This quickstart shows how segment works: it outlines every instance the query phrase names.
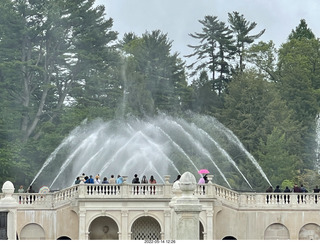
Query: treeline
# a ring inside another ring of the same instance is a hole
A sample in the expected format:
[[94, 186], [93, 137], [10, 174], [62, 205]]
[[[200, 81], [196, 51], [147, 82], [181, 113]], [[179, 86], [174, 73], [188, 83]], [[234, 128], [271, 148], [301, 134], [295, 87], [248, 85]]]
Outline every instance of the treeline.
[[[264, 30], [256, 31], [257, 23], [246, 20], [244, 16], [237, 12], [228, 13], [228, 23], [224, 23], [215, 16], [206, 16], [200, 21], [203, 29], [189, 35], [200, 43], [190, 47], [190, 55], [184, 58], [195, 58], [196, 62], [188, 66], [178, 54], [172, 52], [172, 41], [160, 30], [146, 32], [140, 36], [129, 32], [120, 40], [116, 31], [112, 29], [113, 19], [107, 18], [104, 6], [94, 7], [94, 0], [24, 0], [20, 1], [2, 0], [0, 7], [0, 175], [0, 185], [8, 179], [18, 184], [28, 185], [49, 155], [69, 132], [85, 119], [91, 120], [99, 117], [106, 120], [128, 116], [152, 116], [160, 111], [173, 115], [179, 115], [188, 110], [203, 114], [214, 116], [235, 133], [244, 145], [256, 159], [273, 185], [282, 184], [292, 186], [294, 182], [301, 183], [308, 187], [318, 183], [319, 177], [314, 166], [316, 159], [315, 120], [319, 111], [320, 63], [320, 42], [308, 27], [304, 19], [288, 36], [288, 40], [277, 50], [272, 42], [257, 42]], [[187, 80], [188, 72], [193, 77], [190, 85]]]

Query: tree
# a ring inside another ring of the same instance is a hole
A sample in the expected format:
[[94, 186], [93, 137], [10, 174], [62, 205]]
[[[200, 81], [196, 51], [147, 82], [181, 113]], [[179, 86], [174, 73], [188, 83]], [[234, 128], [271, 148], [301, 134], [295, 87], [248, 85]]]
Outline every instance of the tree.
[[[149, 111], [151, 113], [149, 105], [153, 103], [155, 111], [157, 108], [161, 111], [171, 112], [175, 113], [187, 106], [190, 92], [187, 87], [187, 83], [185, 75], [184, 64], [178, 57], [177, 53], [171, 54], [172, 43], [168, 39], [166, 34], [161, 33], [158, 29], [154, 31], [144, 33], [140, 38], [132, 33], [126, 34], [122, 40], [121, 45], [127, 57], [127, 61], [125, 73], [125, 81], [126, 99], [137, 100], [135, 103], [140, 104], [137, 108], [144, 110], [143, 113]], [[136, 84], [141, 88], [133, 91]], [[142, 108], [149, 107], [147, 110]], [[153, 102], [149, 102], [151, 98]]]
[[293, 29], [292, 31], [289, 35], [288, 40], [296, 39], [300, 40], [305, 39], [315, 39], [315, 36], [311, 29], [309, 28], [308, 27], [306, 22], [305, 19], [301, 19], [299, 24], [294, 31]]
[[279, 78], [278, 76], [277, 67], [277, 51], [273, 42], [271, 41], [267, 43], [263, 42], [259, 42], [258, 44], [254, 44], [247, 50], [246, 55], [246, 60], [252, 64], [254, 64], [257, 69], [259, 73], [263, 74], [269, 80], [275, 82], [277, 82]]
[[[7, 28], [3, 29], [4, 40], [13, 39], [17, 41], [12, 48], [13, 52], [7, 55], [6, 62], [2, 63], [3, 86], [20, 108], [21, 114], [21, 128], [22, 138], [25, 142], [31, 137], [38, 138], [41, 133], [41, 124], [47, 121], [53, 121], [62, 110], [64, 103], [72, 88], [76, 84], [82, 83], [92, 74], [93, 70], [104, 69], [109, 65], [106, 58], [113, 55], [107, 44], [116, 39], [116, 33], [111, 31], [112, 21], [104, 19], [104, 6], [93, 8], [94, 0], [84, 1], [76, 3], [64, 0], [46, 0], [44, 1], [35, 1], [31, 3], [24, 1], [17, 1], [13, 2], [10, 21], [17, 27], [15, 32]], [[4, 52], [7, 42], [2, 40], [0, 49]], [[14, 70], [16, 74], [13, 84], [11, 74]]]
[[238, 54], [239, 60], [238, 68], [242, 73], [244, 69], [244, 64], [243, 62], [246, 49], [246, 45], [250, 44], [252, 43], [262, 35], [264, 34], [265, 30], [266, 29], [264, 29], [257, 34], [255, 35], [249, 35], [249, 34], [257, 25], [258, 24], [254, 22], [250, 22], [245, 19], [244, 16], [239, 14], [239, 12], [231, 12], [233, 13], [228, 13], [228, 22], [230, 23], [230, 27], [233, 31], [235, 34], [237, 51], [235, 52]]
[[202, 71], [199, 78], [198, 79], [194, 79], [191, 85], [192, 90], [193, 90], [192, 110], [193, 111], [203, 114], [210, 114], [214, 113], [215, 109], [218, 107], [222, 108], [222, 100], [218, 97], [217, 93], [213, 90], [212, 85], [207, 74], [207, 72], [203, 71]]
[[[226, 62], [233, 58], [235, 47], [233, 46], [233, 42], [231, 32], [224, 22], [218, 20], [217, 16], [205, 16], [204, 20], [198, 20], [203, 26], [201, 33], [189, 34], [192, 37], [199, 40], [200, 44], [198, 45], [188, 45], [189, 47], [194, 49], [194, 52], [186, 57], [192, 57], [197, 56], [197, 60], [187, 67], [190, 68], [196, 67], [192, 75], [195, 75], [197, 72], [208, 69], [210, 71], [212, 79], [211, 78], [213, 89], [217, 91], [220, 96], [224, 90], [229, 79], [230, 64]], [[201, 62], [200, 64], [196, 66], [197, 62]], [[216, 73], [218, 73], [218, 78], [216, 78]]]

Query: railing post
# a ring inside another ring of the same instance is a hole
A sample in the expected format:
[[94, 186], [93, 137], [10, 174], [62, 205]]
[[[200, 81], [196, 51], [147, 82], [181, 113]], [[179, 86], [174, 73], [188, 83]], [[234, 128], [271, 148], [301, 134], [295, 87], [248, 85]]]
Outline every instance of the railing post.
[[169, 183], [170, 177], [170, 175], [166, 175], [164, 176], [165, 178], [164, 192], [163, 192], [165, 199], [166, 197], [171, 198], [172, 196], [172, 186], [170, 182]]
[[129, 185], [127, 183], [127, 176], [123, 176], [123, 182], [120, 186], [120, 192], [121, 198], [128, 198], [129, 192]]
[[87, 189], [86, 188], [87, 185], [82, 182], [79, 184], [79, 198], [85, 198]]

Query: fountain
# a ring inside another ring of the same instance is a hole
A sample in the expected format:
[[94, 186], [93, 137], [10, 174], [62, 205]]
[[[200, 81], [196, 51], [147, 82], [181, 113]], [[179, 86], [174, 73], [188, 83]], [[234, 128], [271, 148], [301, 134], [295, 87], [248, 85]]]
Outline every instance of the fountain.
[[[121, 174], [128, 177], [128, 182], [135, 173], [141, 177], [154, 175], [158, 183], [164, 183], [163, 175], [171, 175], [173, 179], [179, 174], [189, 171], [196, 175], [199, 169], [206, 168], [214, 175], [214, 182], [232, 189], [245, 190], [256, 190], [251, 182], [257, 181], [261, 182], [261, 175], [264, 179], [263, 186], [271, 185], [267, 177], [254, 158], [244, 147], [236, 136], [213, 117], [196, 114], [189, 112], [182, 118], [176, 118], [163, 114], [145, 119], [131, 118], [120, 120], [114, 120], [106, 122], [98, 119], [89, 123], [85, 122], [74, 130], [48, 158], [32, 182], [36, 186], [48, 185], [52, 189], [59, 189], [71, 186], [77, 177], [83, 173], [94, 175], [98, 174], [102, 177]], [[254, 179], [252, 175], [256, 175], [258, 179]]]

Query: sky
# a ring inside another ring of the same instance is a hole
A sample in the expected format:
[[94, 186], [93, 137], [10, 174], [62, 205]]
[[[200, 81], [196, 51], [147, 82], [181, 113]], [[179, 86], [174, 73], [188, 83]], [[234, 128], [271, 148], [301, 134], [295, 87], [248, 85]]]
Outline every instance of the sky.
[[252, 22], [256, 22], [258, 26], [249, 34], [256, 34], [265, 29], [267, 29], [259, 40], [267, 42], [271, 40], [279, 47], [282, 43], [286, 42], [289, 35], [299, 24], [301, 19], [305, 19], [308, 26], [313, 32], [318, 39], [320, 36], [320, 0], [96, 0], [96, 3], [105, 5], [106, 9], [106, 17], [114, 19], [112, 30], [119, 32], [118, 38], [122, 39], [124, 33], [132, 32], [138, 35], [155, 30], [160, 30], [168, 36], [169, 41], [172, 41], [172, 52], [178, 52], [180, 57], [185, 60], [184, 56], [192, 53], [194, 50], [186, 45], [191, 44], [199, 44], [197, 40], [188, 35], [191, 33], [201, 32], [202, 26], [198, 20], [203, 20], [206, 15], [217, 16], [219, 20], [227, 24], [228, 14], [236, 11], [243, 15], [246, 20]]

